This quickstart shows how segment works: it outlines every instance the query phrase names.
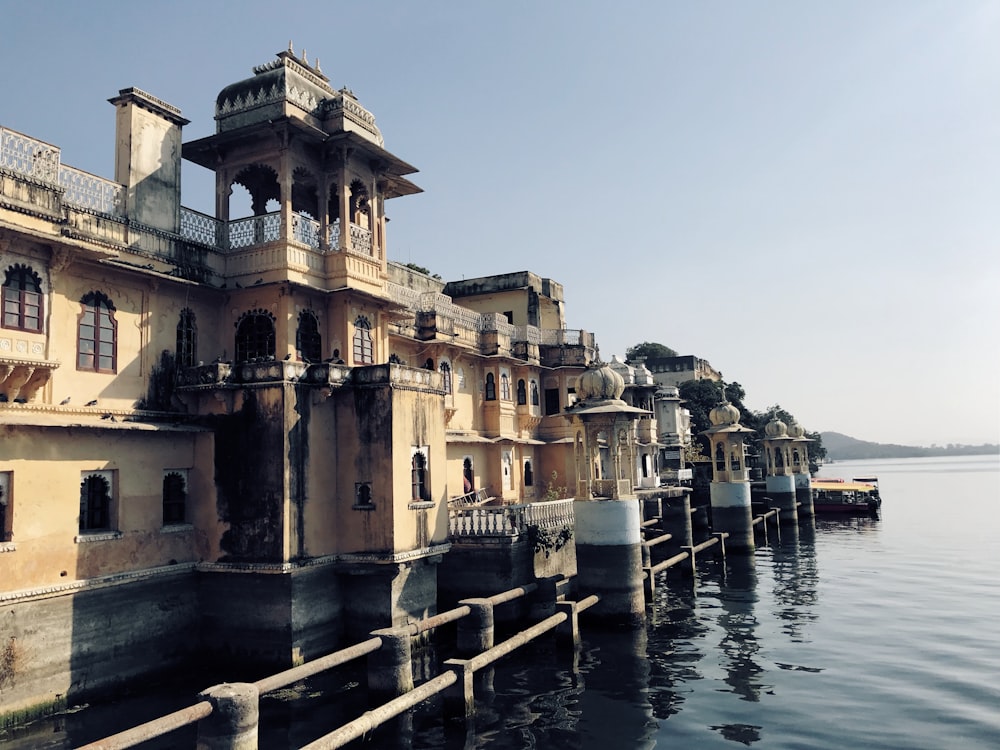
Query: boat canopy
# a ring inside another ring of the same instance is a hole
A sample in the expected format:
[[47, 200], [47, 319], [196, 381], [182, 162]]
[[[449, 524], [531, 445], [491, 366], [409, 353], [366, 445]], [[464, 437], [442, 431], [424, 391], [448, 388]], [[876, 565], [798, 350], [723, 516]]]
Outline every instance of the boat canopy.
[[815, 490], [820, 490], [846, 492], [870, 492], [876, 489], [874, 485], [858, 482], [828, 481], [812, 481], [810, 487]]

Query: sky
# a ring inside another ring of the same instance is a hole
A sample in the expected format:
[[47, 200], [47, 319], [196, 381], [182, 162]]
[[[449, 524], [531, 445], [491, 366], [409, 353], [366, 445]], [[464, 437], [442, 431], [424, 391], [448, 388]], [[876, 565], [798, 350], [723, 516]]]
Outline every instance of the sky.
[[[347, 85], [376, 118], [388, 150], [421, 170], [412, 178], [425, 192], [389, 202], [388, 257], [425, 266], [447, 280], [529, 270], [564, 284], [567, 326], [594, 332], [604, 361], [649, 340], [703, 358], [746, 390], [749, 408], [785, 407], [808, 430], [841, 432], [861, 439], [915, 445], [1000, 442], [1000, 4], [992, 0], [674, 1], [337, 2], [199, 2], [0, 0], [0, 69], [5, 70], [0, 125], [60, 146], [64, 163], [107, 178], [113, 177], [114, 109], [106, 100], [133, 85], [183, 110], [186, 141], [212, 134], [215, 95], [288, 47], [319, 63], [335, 89]], [[211, 214], [212, 174], [189, 163], [184, 168], [182, 204]]]

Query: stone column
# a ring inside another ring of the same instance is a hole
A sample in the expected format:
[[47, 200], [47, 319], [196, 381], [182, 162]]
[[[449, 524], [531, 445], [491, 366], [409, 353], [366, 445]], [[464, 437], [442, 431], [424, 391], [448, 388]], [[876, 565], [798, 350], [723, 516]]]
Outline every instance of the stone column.
[[198, 722], [197, 750], [258, 750], [259, 691], [253, 683], [227, 683], [210, 688], [200, 693], [199, 698], [211, 702], [213, 706], [212, 714]]
[[813, 500], [811, 488], [811, 482], [809, 474], [804, 473], [794, 474], [796, 500], [800, 505], [798, 509], [799, 515], [803, 518], [811, 518], [815, 516]]
[[789, 524], [796, 523], [798, 519], [796, 507], [797, 498], [794, 477], [790, 475], [780, 475], [776, 476], [768, 475], [766, 479], [766, 489], [767, 495], [771, 500], [771, 507], [780, 509], [779, 522]]
[[750, 487], [748, 482], [712, 482], [710, 486], [710, 499], [712, 511], [712, 528], [714, 532], [726, 532], [730, 535], [726, 542], [728, 551], [753, 553], [755, 547], [752, 520]]
[[578, 589], [581, 596], [598, 595], [601, 601], [585, 612], [585, 617], [636, 627], [644, 625], [645, 619], [639, 501], [633, 498], [621, 500], [578, 500], [575, 504]]

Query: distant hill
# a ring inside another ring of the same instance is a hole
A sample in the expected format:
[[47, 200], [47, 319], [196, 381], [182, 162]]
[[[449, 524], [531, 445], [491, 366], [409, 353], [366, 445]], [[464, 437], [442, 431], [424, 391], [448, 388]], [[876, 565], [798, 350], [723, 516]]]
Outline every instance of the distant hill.
[[826, 449], [828, 459], [837, 460], [898, 458], [935, 456], [1000, 454], [1000, 445], [995, 444], [971, 445], [954, 445], [925, 447], [878, 443], [860, 440], [837, 432], [821, 432], [822, 444]]

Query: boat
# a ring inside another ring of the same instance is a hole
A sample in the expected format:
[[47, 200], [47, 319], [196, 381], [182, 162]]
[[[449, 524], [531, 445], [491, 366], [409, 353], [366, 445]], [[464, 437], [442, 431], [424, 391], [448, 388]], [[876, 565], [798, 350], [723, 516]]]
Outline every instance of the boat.
[[855, 478], [851, 480], [818, 478], [812, 481], [814, 512], [819, 513], [837, 513], [857, 515], [877, 514], [881, 506], [877, 477], [868, 476]]

